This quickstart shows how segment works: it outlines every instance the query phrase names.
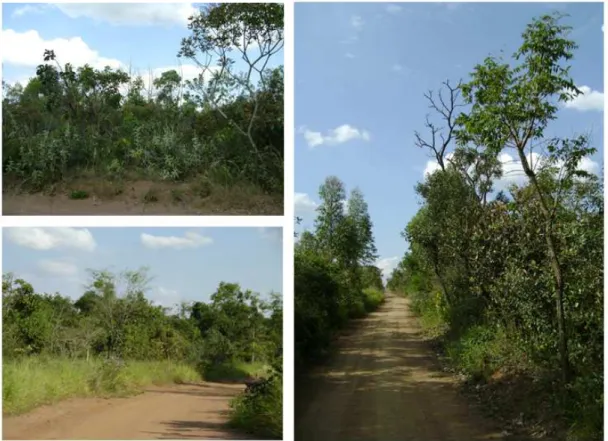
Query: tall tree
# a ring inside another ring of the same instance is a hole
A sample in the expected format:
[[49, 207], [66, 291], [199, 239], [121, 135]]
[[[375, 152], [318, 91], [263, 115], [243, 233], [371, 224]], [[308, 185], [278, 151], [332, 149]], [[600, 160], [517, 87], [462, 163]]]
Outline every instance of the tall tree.
[[570, 27], [560, 24], [561, 15], [543, 15], [529, 24], [523, 34], [523, 43], [512, 57], [521, 63], [513, 67], [489, 56], [483, 64], [475, 67], [471, 81], [461, 87], [467, 104], [471, 105], [471, 111], [460, 116], [459, 123], [463, 128], [458, 134], [460, 143], [466, 143], [474, 138], [481, 139], [495, 157], [505, 148], [513, 148], [538, 200], [543, 218], [543, 230], [555, 284], [555, 303], [563, 381], [567, 382], [570, 376], [564, 299], [566, 283], [557, 240], [555, 222], [561, 191], [544, 186], [541, 178], [542, 172], [532, 161], [531, 150], [548, 144], [549, 163], [562, 163], [562, 172], [558, 176], [558, 189], [570, 186], [575, 177], [581, 174], [577, 170], [581, 159], [595, 150], [588, 147], [585, 136], [574, 139], [545, 139], [545, 131], [549, 122], [556, 118], [559, 103], [568, 101], [581, 93], [570, 76], [570, 67], [564, 64], [572, 58], [576, 43], [568, 38]]
[[347, 215], [353, 222], [356, 234], [357, 246], [357, 261], [362, 265], [371, 265], [378, 257], [377, 251], [373, 235], [373, 224], [368, 209], [368, 205], [364, 198], [363, 194], [359, 188], [354, 188], [351, 192], [347, 205]]
[[340, 235], [342, 232], [340, 229], [344, 222], [345, 216], [344, 209], [344, 205], [346, 198], [346, 193], [343, 183], [336, 176], [329, 176], [320, 187], [319, 192], [321, 203], [317, 210], [318, 215], [315, 221], [315, 226], [317, 241], [322, 250], [332, 259], [338, 256], [341, 239]]
[[[199, 85], [204, 105], [212, 107], [231, 123], [233, 127], [246, 137], [254, 154], [259, 157], [261, 147], [256, 142], [253, 135], [254, 124], [257, 120], [260, 101], [252, 76], [256, 74], [263, 89], [267, 89], [272, 81], [272, 76], [268, 76], [266, 70], [270, 59], [282, 49], [284, 38], [284, 11], [282, 3], [226, 3], [209, 5], [189, 19], [190, 36], [182, 40], [182, 46], [178, 56], [192, 59], [201, 70]], [[231, 94], [247, 97], [253, 104], [248, 121], [244, 124], [240, 124], [226, 114], [221, 106]], [[234, 52], [238, 53], [240, 60], [246, 64], [246, 70], [242, 75], [234, 71], [233, 66], [236, 60], [231, 56]], [[215, 57], [217, 66], [210, 65]], [[254, 56], [250, 50], [255, 47], [256, 51]]]

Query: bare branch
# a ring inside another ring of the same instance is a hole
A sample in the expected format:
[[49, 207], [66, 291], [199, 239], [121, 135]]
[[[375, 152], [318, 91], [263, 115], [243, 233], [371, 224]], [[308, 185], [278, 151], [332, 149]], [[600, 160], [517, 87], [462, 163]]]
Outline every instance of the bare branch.
[[430, 121], [427, 114], [425, 125], [430, 132], [430, 140], [423, 139], [419, 132], [415, 132], [416, 139], [415, 144], [416, 146], [430, 150], [442, 170], [445, 170], [446, 151], [454, 135], [456, 125], [457, 109], [465, 106], [460, 102], [461, 80], [456, 86], [452, 86], [447, 79], [443, 84], [449, 92], [449, 98], [445, 100], [441, 88], [436, 99], [431, 91], [423, 95], [429, 102], [429, 107], [439, 114], [445, 123], [445, 127], [438, 127]]

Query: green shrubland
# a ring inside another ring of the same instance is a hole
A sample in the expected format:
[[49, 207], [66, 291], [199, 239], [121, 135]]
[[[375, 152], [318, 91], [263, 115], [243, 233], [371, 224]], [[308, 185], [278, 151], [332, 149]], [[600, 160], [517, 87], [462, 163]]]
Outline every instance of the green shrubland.
[[[42, 404], [48, 404], [71, 397], [118, 396], [137, 393], [152, 385], [190, 383], [203, 380], [243, 382], [251, 378], [261, 378], [276, 383], [283, 375], [275, 367], [282, 362], [282, 302], [280, 296], [273, 294], [266, 300], [237, 284], [221, 283], [208, 302], [194, 302], [169, 308], [154, 305], [146, 296], [149, 280], [145, 269], [117, 273], [91, 270], [89, 286], [76, 301], [57, 293], [52, 295], [36, 292], [29, 283], [10, 274], [3, 276], [3, 412], [11, 414], [24, 412]], [[282, 395], [259, 393], [255, 405], [282, 406]], [[267, 421], [253, 422], [250, 417], [240, 426], [255, 433]], [[240, 413], [248, 403], [242, 396], [236, 399]], [[282, 426], [274, 426], [266, 430], [280, 431]]]
[[[164, 71], [146, 85], [142, 76], [122, 68], [96, 69], [88, 65], [77, 68], [60, 60], [69, 55], [46, 50], [33, 78], [27, 84], [3, 85], [3, 110], [2, 133], [4, 186], [20, 190], [53, 192], [63, 186], [74, 199], [90, 197], [91, 192], [76, 185], [92, 178], [106, 183], [112, 189], [96, 196], [115, 196], [123, 191], [125, 181], [148, 180], [172, 183], [189, 182], [192, 196], [205, 197], [214, 189], [239, 186], [255, 188], [266, 194], [282, 196], [284, 138], [283, 67], [272, 62], [283, 46], [283, 4], [221, 4], [203, 8], [190, 19], [191, 36], [176, 44], [176, 56], [201, 67], [199, 77], [188, 81], [180, 70]], [[224, 56], [218, 66], [207, 66], [204, 61], [208, 54]], [[245, 49], [253, 41], [264, 41], [256, 50], [256, 57], [247, 57]], [[247, 31], [234, 32], [234, 23], [248, 23]], [[252, 77], [240, 71], [259, 72]], [[93, 191], [102, 193], [101, 184]], [[232, 49], [226, 47], [226, 41], [232, 42]]]
[[319, 192], [322, 201], [315, 223], [314, 231], [305, 231], [300, 234], [295, 250], [295, 348], [296, 370], [304, 368], [327, 353], [335, 333], [346, 325], [350, 319], [360, 318], [375, 310], [384, 299], [381, 270], [373, 265], [377, 257], [372, 230], [372, 224], [363, 195], [359, 189], [353, 189], [346, 203], [346, 193], [343, 183], [336, 177], [328, 177]]
[[[448, 93], [441, 103], [466, 104], [466, 110], [443, 113], [447, 123], [443, 139], [457, 139], [452, 152], [447, 145], [428, 141], [418, 134], [418, 146], [429, 150], [439, 161], [439, 168], [416, 187], [423, 205], [402, 232], [410, 247], [388, 282], [389, 289], [406, 294], [426, 329], [439, 339], [449, 362], [472, 381], [487, 407], [497, 406], [497, 413], [508, 419], [524, 418], [530, 426], [543, 426], [551, 439], [591, 441], [603, 438], [603, 180], [580, 169], [582, 159], [595, 152], [587, 135], [561, 138], [550, 135], [549, 122], [559, 118], [559, 104], [580, 93], [567, 71], [576, 48], [559, 16], [544, 16], [534, 20], [522, 34], [523, 43], [511, 60], [488, 57], [475, 67], [467, 80], [455, 86], [447, 83]], [[500, 192], [493, 191], [502, 176], [501, 155], [511, 148], [526, 179]], [[529, 151], [542, 152], [541, 159], [532, 166]]]

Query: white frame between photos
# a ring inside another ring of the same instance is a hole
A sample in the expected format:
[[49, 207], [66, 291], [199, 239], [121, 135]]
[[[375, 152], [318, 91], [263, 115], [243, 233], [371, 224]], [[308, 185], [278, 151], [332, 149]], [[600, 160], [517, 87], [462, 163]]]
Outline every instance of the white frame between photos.
[[[285, 37], [284, 52], [285, 86], [285, 151], [284, 216], [13, 216], [0, 218], [0, 227], [189, 227], [283, 227], [283, 287], [284, 309], [283, 337], [284, 359], [283, 441], [294, 441], [294, 330], [293, 326], [294, 306], [294, 192], [294, 137], [295, 133], [294, 80], [295, 73], [294, 62], [294, 0], [283, 1], [285, 5]], [[63, 0], [59, 3], [172, 3], [163, 1], [147, 0], [138, 0], [118, 1], [114, 0], [72, 1]], [[604, 85], [608, 84], [608, 71], [606, 37], [604, 37]], [[389, 1], [359, 0], [350, 0], [352, 2], [371, 3], [389, 3]], [[9, 3], [47, 3], [49, 2], [16, 0]], [[604, 7], [604, 23], [608, 22], [608, 8]], [[608, 116], [604, 111], [604, 127], [608, 126]], [[604, 154], [604, 169], [608, 164], [608, 158]], [[608, 252], [608, 242], [604, 242], [604, 253]], [[608, 282], [604, 278], [604, 290], [608, 289]], [[237, 0], [223, 0], [223, 2], [237, 3]], [[608, 358], [608, 351], [605, 346], [604, 358]], [[510, 0], [510, 2], [527, 2], [524, 0]], [[395, 1], [392, 3], [407, 3], [410, 1]], [[0, 234], [0, 249], [4, 235]], [[461, 2], [477, 2], [474, 0], [461, 0]], [[604, 388], [605, 396], [608, 389], [605, 383]], [[0, 7], [0, 23], [2, 20], [2, 11]], [[606, 145], [606, 133], [604, 133], [604, 145]], [[255, 0], [259, 2], [270, 2], [267, 0]], [[335, 3], [349, 0], [334, 0]], [[309, 0], [303, 0], [302, 3], [313, 2]], [[2, 68], [0, 64], [0, 78], [2, 75]], [[0, 267], [3, 261], [0, 254]], [[0, 186], [3, 181], [0, 174]], [[417, 0], [425, 2], [432, 2], [425, 0]], [[605, 408], [605, 418], [608, 413]], [[2, 115], [0, 107], [0, 120]], [[551, 2], [563, 2], [559, 0]]]

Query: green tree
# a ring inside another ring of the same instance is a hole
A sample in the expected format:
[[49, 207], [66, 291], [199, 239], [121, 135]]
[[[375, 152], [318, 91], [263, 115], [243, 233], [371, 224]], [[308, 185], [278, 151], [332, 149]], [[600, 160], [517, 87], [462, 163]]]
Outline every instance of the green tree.
[[353, 222], [356, 232], [356, 237], [358, 249], [358, 262], [363, 265], [368, 265], [374, 262], [378, 257], [373, 235], [373, 225], [368, 210], [368, 205], [364, 198], [360, 189], [356, 188], [351, 191], [347, 206], [347, 215]]
[[343, 238], [340, 235], [340, 228], [343, 223], [345, 218], [344, 209], [344, 204], [346, 200], [346, 194], [343, 183], [336, 176], [329, 176], [319, 190], [319, 195], [321, 199], [321, 203], [317, 210], [318, 215], [315, 221], [315, 236], [321, 250], [328, 255], [331, 259], [337, 256], [340, 250], [340, 246], [343, 242]]
[[[564, 383], [569, 382], [570, 372], [564, 300], [566, 283], [556, 237], [555, 222], [561, 191], [554, 192], [543, 185], [540, 171], [530, 162], [530, 149], [534, 144], [545, 140], [545, 131], [549, 122], [555, 119], [559, 102], [565, 102], [581, 93], [574, 84], [569, 72], [569, 67], [562, 64], [572, 58], [577, 45], [567, 38], [570, 28], [559, 23], [560, 15], [546, 15], [534, 20], [522, 35], [524, 41], [513, 57], [522, 62], [514, 68], [489, 56], [482, 65], [476, 66], [470, 82], [462, 86], [463, 94], [467, 103], [471, 105], [471, 112], [461, 115], [459, 122], [464, 128], [458, 134], [460, 143], [469, 142], [474, 136], [481, 140], [495, 157], [506, 147], [514, 147], [522, 167], [538, 199], [542, 217], [543, 230], [555, 284], [555, 306], [559, 337], [559, 349]], [[571, 185], [574, 178], [579, 175], [578, 166], [581, 159], [594, 151], [588, 144], [584, 136], [571, 140], [553, 139], [548, 142], [549, 163], [562, 162], [563, 166], [558, 185], [560, 190]]]
[[[203, 96], [203, 101], [207, 106], [211, 106], [230, 122], [233, 127], [246, 137], [253, 153], [259, 158], [261, 154], [259, 146], [253, 136], [253, 131], [258, 115], [260, 104], [259, 95], [251, 75], [257, 74], [263, 89], [267, 89], [270, 80], [265, 69], [270, 59], [283, 48], [283, 5], [272, 3], [256, 4], [238, 3], [209, 5], [191, 18], [188, 27], [192, 35], [183, 39], [179, 56], [193, 60], [201, 70], [198, 92]], [[239, 124], [228, 116], [221, 106], [232, 93], [246, 97], [252, 104], [250, 115], [245, 124]], [[231, 56], [232, 51], [239, 53], [241, 60], [248, 66], [244, 74], [234, 73], [233, 66], [235, 61]], [[252, 56], [249, 50], [256, 45], [257, 56]], [[211, 66], [211, 58], [216, 58], [218, 66]], [[210, 76], [208, 84], [204, 84], [205, 78]], [[201, 55], [209, 61], [200, 61]]]

